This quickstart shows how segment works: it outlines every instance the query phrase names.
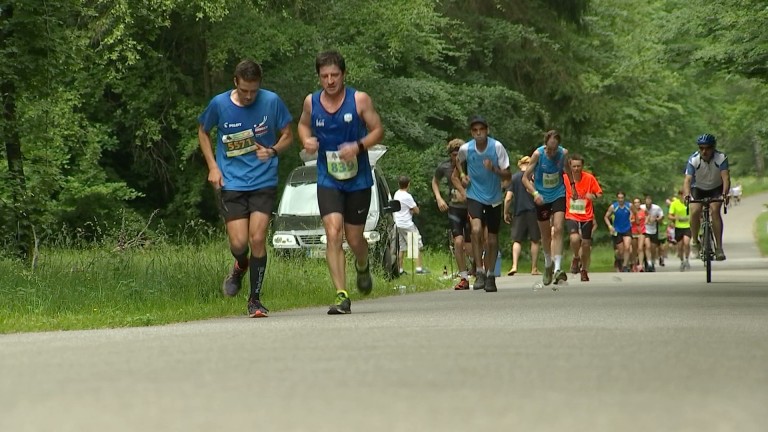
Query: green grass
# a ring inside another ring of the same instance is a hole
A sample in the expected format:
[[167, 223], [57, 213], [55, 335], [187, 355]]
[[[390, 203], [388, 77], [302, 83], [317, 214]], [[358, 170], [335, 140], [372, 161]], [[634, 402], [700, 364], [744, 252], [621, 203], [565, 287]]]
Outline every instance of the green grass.
[[[103, 250], [43, 250], [37, 267], [34, 271], [16, 261], [0, 260], [0, 333], [27, 331], [62, 330], [153, 325], [218, 317], [244, 315], [248, 294], [248, 282], [237, 298], [224, 298], [220, 292], [221, 283], [233, 263], [226, 242], [195, 247], [163, 246], [157, 249], [110, 252]], [[333, 301], [334, 289], [324, 260], [279, 259], [270, 254], [262, 299], [272, 311], [329, 304]], [[415, 292], [446, 288], [446, 282], [439, 280], [441, 271], [416, 279]], [[374, 273], [375, 291], [370, 297], [379, 297], [396, 293], [395, 286], [411, 280], [389, 281]], [[353, 301], [360, 297], [354, 288], [354, 274], [348, 271], [348, 288]], [[433, 264], [428, 256], [425, 263]]]
[[[43, 250], [35, 271], [17, 261], [0, 260], [0, 333], [35, 331], [84, 329], [155, 325], [219, 317], [244, 316], [248, 293], [247, 281], [239, 297], [226, 299], [221, 295], [220, 286], [232, 263], [225, 241], [194, 247], [163, 246], [153, 249], [114, 252], [100, 249], [80, 250]], [[324, 260], [303, 260], [280, 258], [270, 255], [262, 299], [272, 312], [297, 308], [330, 304], [335, 293]], [[373, 298], [398, 294], [397, 285], [409, 285], [409, 293], [452, 288], [453, 281], [441, 280], [443, 266], [450, 268], [447, 251], [427, 251], [424, 255], [425, 266], [432, 271], [429, 275], [412, 277], [406, 275], [392, 282], [375, 273]], [[593, 271], [611, 270], [612, 254], [608, 247], [597, 247], [594, 254]], [[352, 271], [348, 271], [348, 286], [353, 302], [361, 297], [355, 291]], [[520, 272], [530, 271], [530, 259], [522, 256]], [[503, 259], [502, 272], [506, 272], [511, 264], [511, 257]], [[540, 256], [540, 269], [544, 265]], [[347, 268], [352, 269], [351, 260]], [[406, 269], [411, 267], [407, 260]]]
[[742, 197], [749, 196], [757, 194], [768, 191], [768, 179], [755, 177], [740, 177], [736, 179], [732, 179], [732, 185], [741, 184], [743, 192]]
[[755, 225], [755, 236], [757, 240], [758, 247], [760, 251], [762, 256], [768, 256], [768, 210], [760, 214], [756, 220]]

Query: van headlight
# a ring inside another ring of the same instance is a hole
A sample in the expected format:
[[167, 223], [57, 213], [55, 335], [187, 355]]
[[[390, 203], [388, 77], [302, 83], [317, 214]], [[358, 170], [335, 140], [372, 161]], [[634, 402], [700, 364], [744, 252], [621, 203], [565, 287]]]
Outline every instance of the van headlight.
[[381, 238], [380, 233], [376, 231], [368, 231], [364, 232], [364, 237], [367, 241], [369, 243], [374, 243], [378, 242]]
[[273, 247], [297, 247], [298, 245], [296, 238], [294, 235], [281, 234], [277, 234], [273, 236]]
[[320, 236], [320, 243], [323, 244], [327, 244], [327, 235], [324, 234]]

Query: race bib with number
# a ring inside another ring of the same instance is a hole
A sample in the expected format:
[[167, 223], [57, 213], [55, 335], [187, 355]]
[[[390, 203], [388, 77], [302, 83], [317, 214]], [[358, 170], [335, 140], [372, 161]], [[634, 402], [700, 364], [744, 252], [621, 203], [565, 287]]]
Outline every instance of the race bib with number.
[[252, 129], [249, 129], [231, 134], [226, 134], [222, 136], [222, 143], [225, 145], [226, 149], [225, 153], [227, 157], [233, 157], [242, 155], [256, 150], [258, 145], [254, 139], [254, 134]]
[[574, 200], [572, 199], [570, 202], [570, 213], [575, 214], [586, 214], [586, 200], [582, 199], [578, 199]]
[[355, 177], [358, 172], [358, 165], [357, 158], [345, 162], [340, 157], [338, 151], [326, 151], [327, 165], [328, 173], [334, 178], [338, 180], [346, 180]]
[[553, 188], [559, 186], [561, 181], [562, 175], [559, 173], [544, 173], [542, 179], [543, 187], [548, 189]]

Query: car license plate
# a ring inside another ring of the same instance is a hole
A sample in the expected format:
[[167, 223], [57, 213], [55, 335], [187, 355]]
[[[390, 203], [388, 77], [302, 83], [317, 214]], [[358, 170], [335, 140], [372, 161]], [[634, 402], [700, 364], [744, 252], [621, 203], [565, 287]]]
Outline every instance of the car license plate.
[[307, 256], [310, 258], [316, 259], [321, 258], [325, 258], [325, 249], [313, 248], [307, 250]]

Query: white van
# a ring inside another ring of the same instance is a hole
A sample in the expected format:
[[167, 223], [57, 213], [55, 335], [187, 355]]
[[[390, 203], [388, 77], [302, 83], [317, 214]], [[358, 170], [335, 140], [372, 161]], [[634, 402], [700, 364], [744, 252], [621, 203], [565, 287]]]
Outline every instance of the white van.
[[[295, 168], [288, 176], [272, 226], [272, 246], [279, 255], [286, 255], [313, 258], [325, 258], [326, 238], [317, 200], [317, 176], [316, 157], [309, 157], [302, 151], [303, 166]], [[387, 150], [386, 146], [377, 145], [369, 149], [369, 158], [372, 169], [374, 183], [372, 187], [371, 202], [364, 230], [364, 236], [369, 243], [371, 263], [382, 268], [386, 276], [395, 278], [398, 274], [397, 253], [397, 234], [392, 213], [399, 210], [399, 201], [392, 201], [389, 187], [383, 174], [377, 163]], [[344, 248], [348, 248], [345, 241]]]

